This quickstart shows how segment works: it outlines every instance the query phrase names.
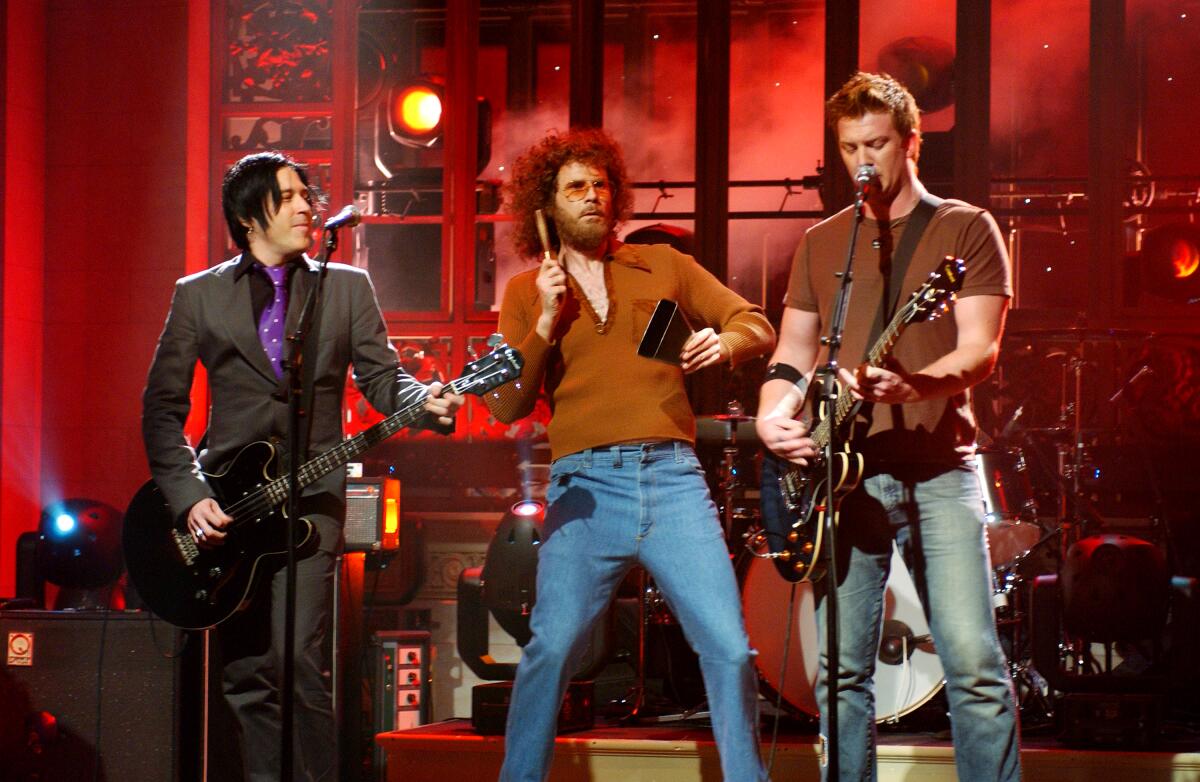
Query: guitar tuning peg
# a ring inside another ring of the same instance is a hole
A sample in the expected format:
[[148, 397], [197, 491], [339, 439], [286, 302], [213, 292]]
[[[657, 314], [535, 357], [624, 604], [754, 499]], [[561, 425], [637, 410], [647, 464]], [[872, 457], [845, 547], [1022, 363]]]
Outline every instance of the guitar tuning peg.
[[473, 345], [468, 343], [466, 350], [470, 360], [474, 361], [478, 359], [478, 355]]
[[503, 335], [498, 332], [490, 334], [487, 340], [487, 344], [490, 348], [494, 348], [503, 343], [504, 339]]

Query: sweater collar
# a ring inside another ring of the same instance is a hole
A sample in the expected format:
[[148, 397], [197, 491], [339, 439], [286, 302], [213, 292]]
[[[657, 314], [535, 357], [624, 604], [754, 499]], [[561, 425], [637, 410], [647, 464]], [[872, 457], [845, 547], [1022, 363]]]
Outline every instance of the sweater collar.
[[636, 250], [636, 245], [625, 244], [614, 238], [610, 242], [609, 250], [605, 258], [629, 267], [650, 271], [651, 267]]

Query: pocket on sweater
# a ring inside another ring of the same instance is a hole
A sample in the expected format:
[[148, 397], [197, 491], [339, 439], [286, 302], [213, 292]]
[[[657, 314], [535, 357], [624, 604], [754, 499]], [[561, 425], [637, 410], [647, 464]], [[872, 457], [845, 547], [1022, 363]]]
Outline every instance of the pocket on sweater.
[[634, 345], [639, 345], [658, 303], [658, 299], [633, 299], [631, 308], [632, 326], [631, 339]]

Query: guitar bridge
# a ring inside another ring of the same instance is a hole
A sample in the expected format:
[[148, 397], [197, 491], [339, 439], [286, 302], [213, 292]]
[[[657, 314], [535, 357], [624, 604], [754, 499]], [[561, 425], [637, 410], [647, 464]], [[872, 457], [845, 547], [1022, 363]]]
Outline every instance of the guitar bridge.
[[181, 558], [190, 567], [199, 556], [199, 549], [196, 543], [191, 536], [176, 529], [171, 532], [173, 536], [177, 550]]

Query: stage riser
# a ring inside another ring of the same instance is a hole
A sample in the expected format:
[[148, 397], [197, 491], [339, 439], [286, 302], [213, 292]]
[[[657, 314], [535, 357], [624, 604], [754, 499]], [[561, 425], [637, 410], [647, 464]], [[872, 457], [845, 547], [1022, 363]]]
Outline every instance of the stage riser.
[[[681, 734], [703, 737], [706, 731], [650, 727], [597, 730], [558, 738], [551, 780], [555, 782], [706, 782], [721, 779], [716, 747], [710, 740], [681, 738]], [[377, 739], [387, 755], [388, 782], [446, 782], [469, 770], [473, 779], [495, 779], [503, 759], [503, 741], [498, 737], [479, 737], [459, 720], [404, 732], [381, 734]], [[1023, 778], [1028, 782], [1132, 782], [1143, 779], [1158, 782], [1195, 782], [1200, 779], [1200, 753], [1112, 752], [1055, 746], [1021, 751]], [[952, 748], [946, 743], [917, 746], [887, 743], [878, 748], [879, 782], [958, 782]], [[776, 748], [772, 779], [790, 782], [816, 782], [820, 779], [818, 745], [788, 738]], [[768, 758], [769, 747], [763, 743], [763, 758]]]

